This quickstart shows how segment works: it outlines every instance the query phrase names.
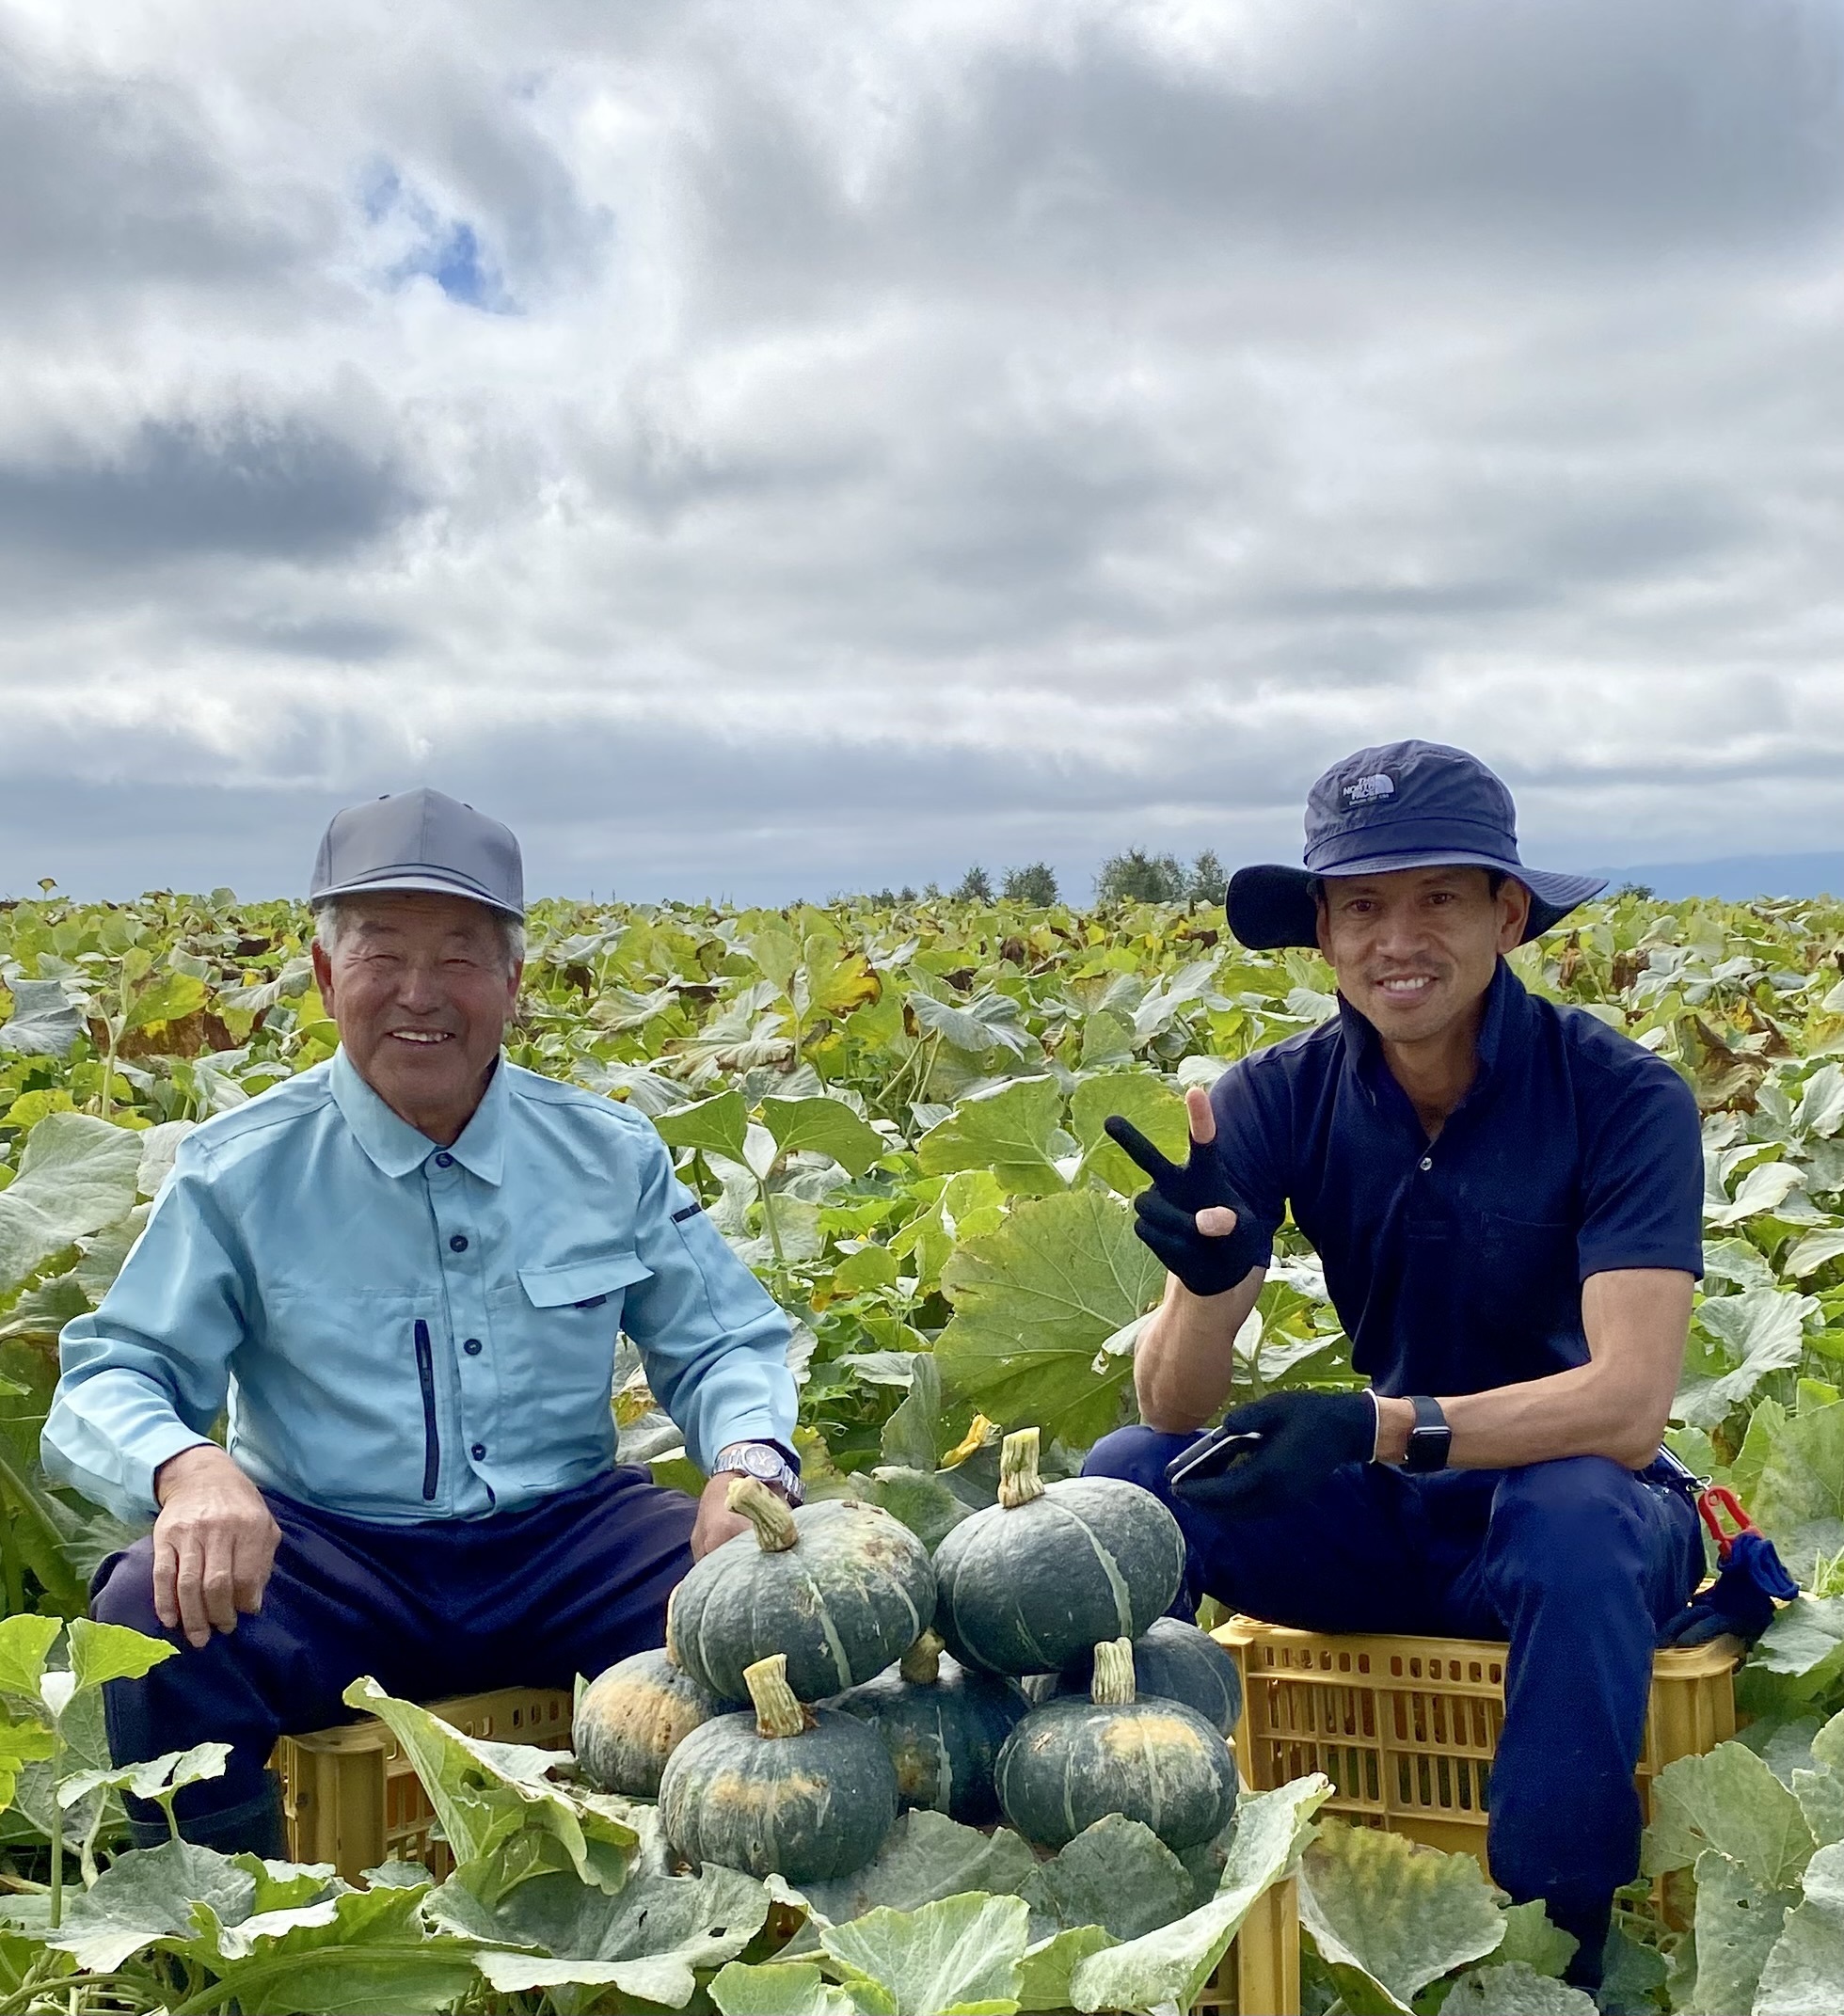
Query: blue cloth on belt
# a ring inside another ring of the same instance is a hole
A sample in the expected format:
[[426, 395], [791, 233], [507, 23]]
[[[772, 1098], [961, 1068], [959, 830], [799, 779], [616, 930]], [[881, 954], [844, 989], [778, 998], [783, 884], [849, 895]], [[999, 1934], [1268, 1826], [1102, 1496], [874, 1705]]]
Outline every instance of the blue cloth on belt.
[[1190, 1584], [1173, 1608], [1181, 1613], [1206, 1594], [1250, 1616], [1311, 1630], [1508, 1639], [1505, 1719], [1490, 1778], [1488, 1851], [1493, 1877], [1518, 1901], [1544, 1897], [1559, 1924], [1602, 1924], [1610, 1894], [1637, 1874], [1641, 1817], [1632, 1776], [1641, 1753], [1657, 1627], [1682, 1608], [1704, 1572], [1700, 1532], [1691, 1495], [1660, 1466], [1637, 1474], [1601, 1457], [1576, 1457], [1505, 1470], [1456, 1470], [1418, 1477], [1378, 1464], [1345, 1466], [1314, 1496], [1277, 1517], [1230, 1518], [1170, 1496], [1164, 1467], [1196, 1437], [1131, 1426], [1107, 1437], [1091, 1451], [1084, 1472], [1123, 1477], [1159, 1495], [1176, 1515], [1187, 1543]]
[[[214, 1738], [234, 1746], [225, 1776], [182, 1790], [176, 1804], [183, 1831], [210, 1835], [212, 1818], [262, 1801], [265, 1767], [276, 1738], [353, 1719], [341, 1695], [354, 1677], [370, 1673], [391, 1693], [423, 1702], [512, 1686], [568, 1688], [579, 1672], [590, 1677], [629, 1653], [663, 1643], [667, 1596], [691, 1565], [689, 1539], [697, 1506], [688, 1496], [654, 1485], [645, 1470], [623, 1467], [527, 1509], [473, 1520], [405, 1523], [356, 1520], [264, 1494], [283, 1534], [261, 1611], [198, 1649], [161, 1626], [152, 1606], [151, 1537], [105, 1562], [93, 1582], [92, 1616], [178, 1643], [181, 1656], [104, 1690], [109, 1739], [117, 1763], [141, 1761]], [[129, 1802], [135, 1818], [159, 1819], [157, 1809]]]

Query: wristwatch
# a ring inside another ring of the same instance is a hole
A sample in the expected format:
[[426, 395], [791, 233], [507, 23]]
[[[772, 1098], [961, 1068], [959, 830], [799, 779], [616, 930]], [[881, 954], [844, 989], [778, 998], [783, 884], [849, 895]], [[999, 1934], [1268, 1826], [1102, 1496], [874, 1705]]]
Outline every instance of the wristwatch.
[[1404, 1468], [1412, 1474], [1441, 1471], [1447, 1465], [1452, 1437], [1451, 1428], [1439, 1403], [1431, 1397], [1418, 1396], [1411, 1399], [1415, 1421], [1407, 1437]]
[[775, 1446], [755, 1441], [737, 1441], [723, 1447], [714, 1460], [711, 1475], [732, 1472], [747, 1475], [782, 1491], [791, 1505], [800, 1506], [804, 1499], [798, 1470]]

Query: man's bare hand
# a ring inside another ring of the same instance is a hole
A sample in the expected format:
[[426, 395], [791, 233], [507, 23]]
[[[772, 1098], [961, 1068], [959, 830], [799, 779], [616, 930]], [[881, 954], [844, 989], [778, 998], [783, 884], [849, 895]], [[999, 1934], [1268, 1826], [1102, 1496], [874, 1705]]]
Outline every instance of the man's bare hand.
[[212, 1444], [184, 1450], [161, 1466], [155, 1476], [155, 1495], [161, 1508], [153, 1532], [153, 1591], [156, 1612], [168, 1630], [178, 1627], [195, 1648], [208, 1644], [213, 1630], [233, 1631], [239, 1613], [255, 1614], [260, 1609], [281, 1533], [260, 1492], [225, 1452]]
[[[739, 1533], [752, 1531], [751, 1523], [744, 1516], [730, 1509], [727, 1496], [739, 1479], [736, 1471], [721, 1471], [710, 1479], [701, 1495], [690, 1546], [694, 1562]], [[766, 1487], [779, 1497], [787, 1496], [771, 1483]]]

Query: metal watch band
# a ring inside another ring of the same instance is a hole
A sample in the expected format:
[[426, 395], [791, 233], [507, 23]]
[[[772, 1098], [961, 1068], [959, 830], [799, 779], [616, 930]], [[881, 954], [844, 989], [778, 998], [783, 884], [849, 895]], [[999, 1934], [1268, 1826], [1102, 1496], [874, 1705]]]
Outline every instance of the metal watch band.
[[1408, 1436], [1404, 1468], [1412, 1473], [1427, 1473], [1441, 1470], [1447, 1466], [1453, 1432], [1437, 1400], [1426, 1396], [1415, 1396], [1410, 1399], [1416, 1419]]
[[775, 1446], [764, 1442], [738, 1441], [724, 1446], [717, 1454], [712, 1468], [712, 1475], [732, 1472], [750, 1476], [782, 1489], [792, 1504], [799, 1505], [804, 1499], [798, 1472]]

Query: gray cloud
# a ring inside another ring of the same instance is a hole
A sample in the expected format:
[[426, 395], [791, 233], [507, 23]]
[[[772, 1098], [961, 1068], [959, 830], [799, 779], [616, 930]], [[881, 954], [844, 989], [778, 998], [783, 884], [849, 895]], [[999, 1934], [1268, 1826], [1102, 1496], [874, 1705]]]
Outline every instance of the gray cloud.
[[327, 809], [422, 778], [467, 791], [528, 832], [536, 886], [812, 894], [1045, 855], [1079, 883], [1101, 854], [1132, 842], [1286, 858], [1310, 777], [1346, 748], [1416, 732], [1477, 747], [1518, 789], [1529, 845], [1563, 865], [1835, 848], [1844, 753], [1836, 244], [1844, 214], [1844, 18], [1817, 0], [1404, 0], [1400, 6], [955, 8], [697, 0], [615, 10], [573, 0], [411, 0], [390, 16], [331, 0], [312, 39], [212, 0], [16, 44], [0, 65], [0, 254], [9, 261], [0, 434], [0, 878], [293, 884]]
[[300, 418], [274, 421], [234, 410], [215, 422], [146, 420], [106, 460], [51, 455], [33, 462], [0, 462], [0, 543], [28, 560], [44, 549], [97, 566], [126, 569], [181, 555], [283, 558], [312, 565], [345, 557], [378, 539], [419, 507], [419, 498], [401, 468]]

